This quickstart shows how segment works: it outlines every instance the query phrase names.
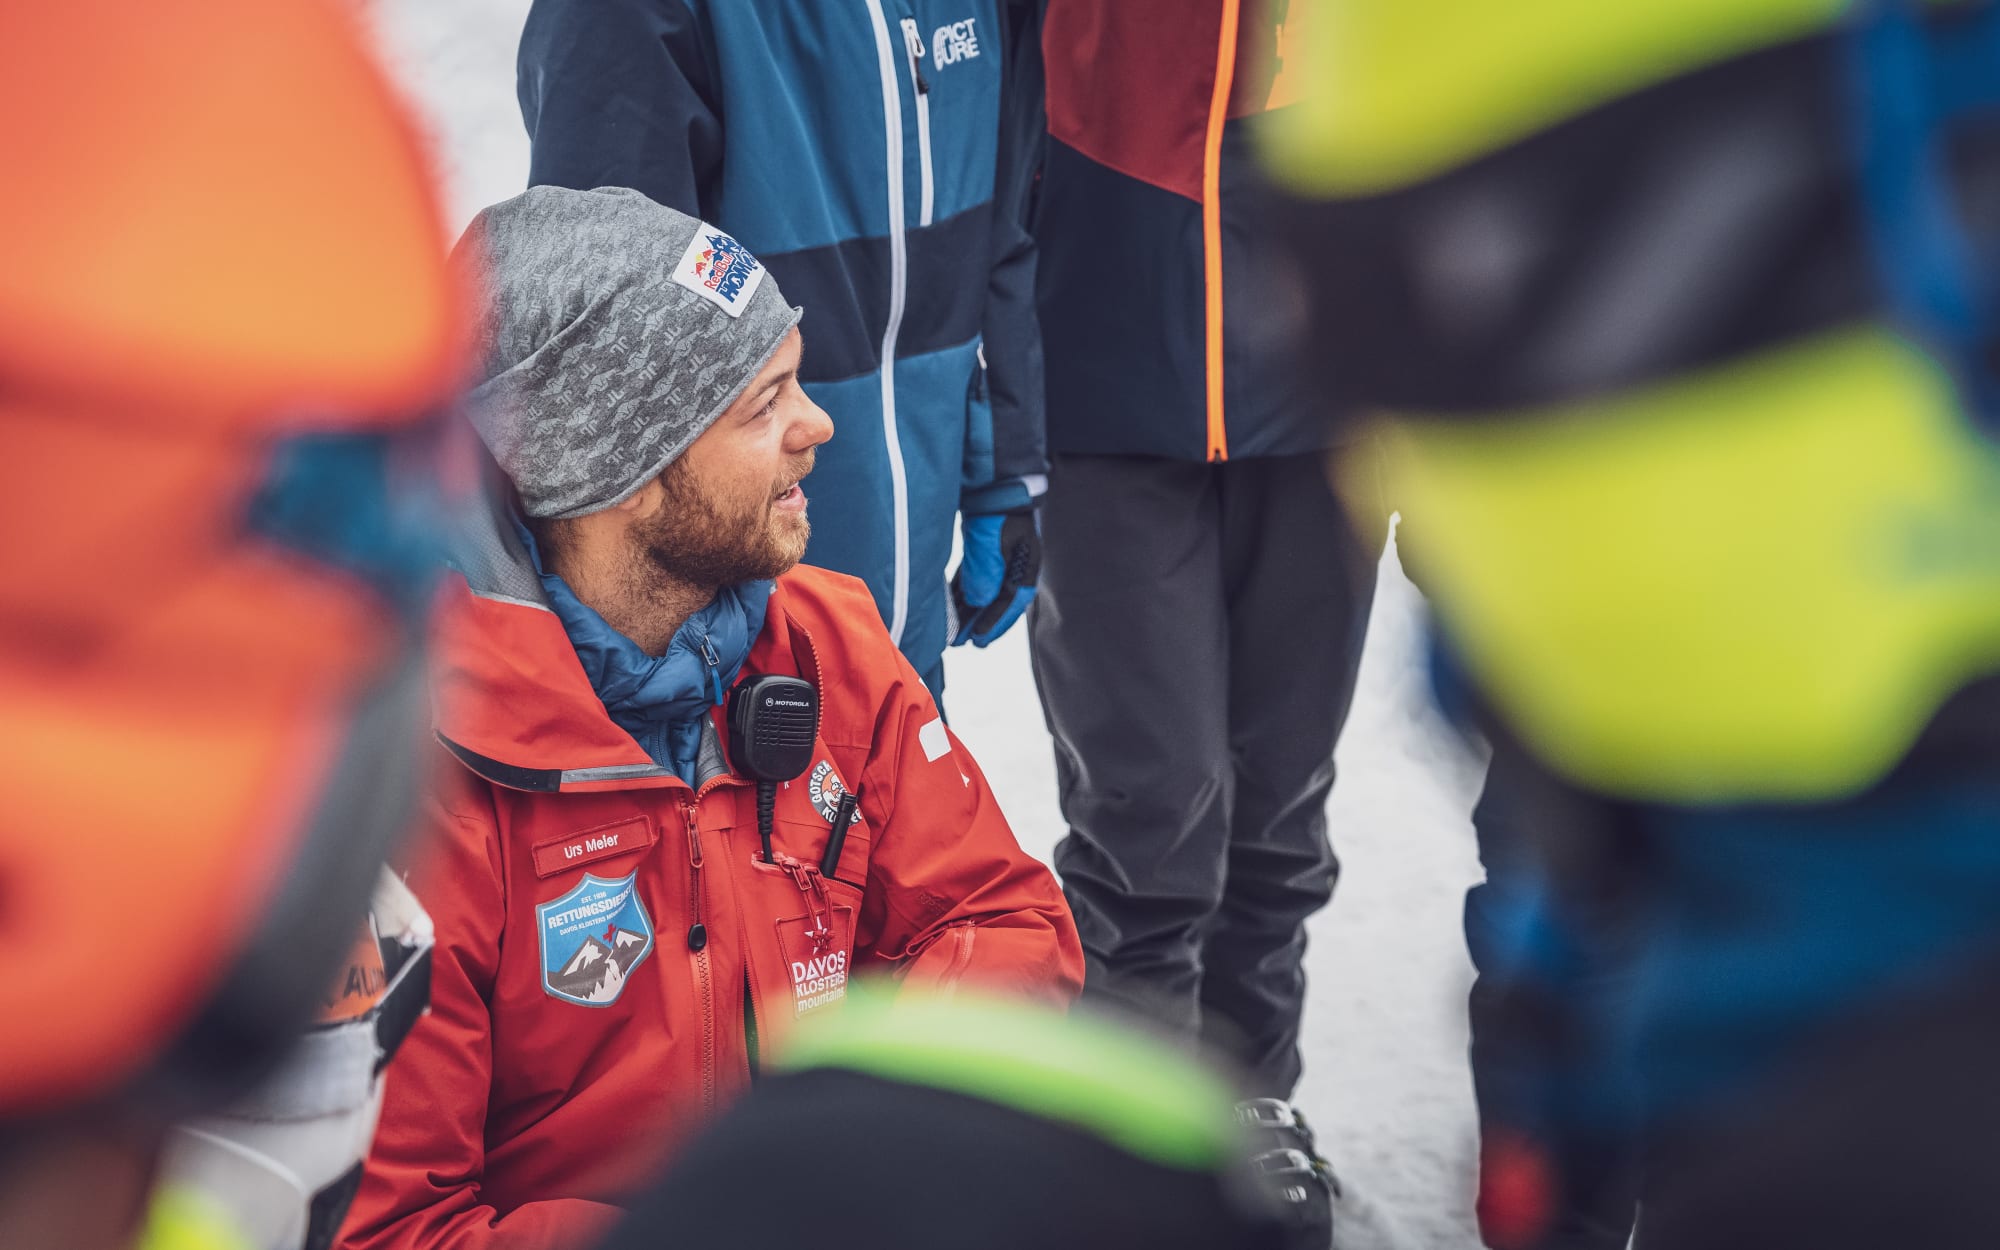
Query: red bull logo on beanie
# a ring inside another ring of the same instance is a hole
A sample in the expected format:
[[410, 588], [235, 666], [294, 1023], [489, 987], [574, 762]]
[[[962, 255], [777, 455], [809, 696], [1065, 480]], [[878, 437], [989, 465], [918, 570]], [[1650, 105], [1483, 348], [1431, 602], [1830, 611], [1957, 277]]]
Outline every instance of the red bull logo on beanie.
[[702, 252], [696, 263], [697, 277], [706, 274], [703, 285], [731, 302], [736, 302], [750, 273], [759, 264], [735, 241], [727, 235], [713, 234], [708, 237], [709, 247]]
[[734, 317], [740, 316], [766, 273], [761, 263], [733, 237], [703, 222], [676, 267], [672, 279], [679, 285], [699, 295]]

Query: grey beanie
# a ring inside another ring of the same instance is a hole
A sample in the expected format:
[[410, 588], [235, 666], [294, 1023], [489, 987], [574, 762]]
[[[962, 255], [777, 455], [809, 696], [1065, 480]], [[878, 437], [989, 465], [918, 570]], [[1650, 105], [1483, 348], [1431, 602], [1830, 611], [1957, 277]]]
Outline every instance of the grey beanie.
[[469, 395], [472, 420], [533, 518], [575, 517], [602, 510], [626, 499], [663, 470], [724, 412], [768, 362], [802, 312], [786, 303], [774, 279], [746, 249], [720, 230], [623, 187], [587, 191], [538, 187], [480, 212], [455, 251], [454, 264], [476, 266], [486, 305], [481, 323], [482, 381]]

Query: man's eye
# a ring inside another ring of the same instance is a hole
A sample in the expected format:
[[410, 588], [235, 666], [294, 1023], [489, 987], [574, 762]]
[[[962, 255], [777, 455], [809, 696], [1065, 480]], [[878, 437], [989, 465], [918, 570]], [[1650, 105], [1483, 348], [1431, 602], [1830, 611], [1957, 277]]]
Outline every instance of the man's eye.
[[778, 406], [783, 393], [774, 395], [756, 414], [759, 419], [772, 415]]

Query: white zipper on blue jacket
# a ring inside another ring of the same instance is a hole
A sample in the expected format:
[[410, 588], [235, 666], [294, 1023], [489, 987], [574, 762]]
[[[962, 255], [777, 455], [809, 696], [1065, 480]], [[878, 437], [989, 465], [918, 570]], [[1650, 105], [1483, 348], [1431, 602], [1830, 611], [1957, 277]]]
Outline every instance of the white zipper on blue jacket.
[[914, 18], [904, 18], [901, 22], [915, 102], [920, 162], [920, 204], [919, 227], [932, 225], [934, 202], [934, 185], [928, 100], [929, 88], [918, 64], [925, 54], [925, 43]]
[[907, 261], [903, 166], [903, 122], [896, 56], [880, 0], [866, 0], [874, 29], [883, 94], [891, 264], [890, 303], [881, 346], [881, 398], [885, 443], [891, 480], [894, 547], [894, 569], [888, 634], [899, 647], [908, 616], [910, 572], [909, 493], [897, 422], [894, 379], [897, 341], [906, 303]]

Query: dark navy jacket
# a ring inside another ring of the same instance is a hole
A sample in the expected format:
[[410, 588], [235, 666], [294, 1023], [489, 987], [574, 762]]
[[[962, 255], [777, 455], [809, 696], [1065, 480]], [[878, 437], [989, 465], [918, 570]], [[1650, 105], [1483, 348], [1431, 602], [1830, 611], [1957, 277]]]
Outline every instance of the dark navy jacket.
[[947, 566], [955, 514], [1023, 505], [1044, 481], [1041, 350], [1032, 304], [1034, 252], [1023, 227], [1028, 152], [1040, 134], [1040, 88], [1032, 5], [1008, 0], [535, 0], [520, 44], [518, 93], [532, 144], [531, 184], [628, 186], [727, 229], [761, 258], [805, 315], [802, 381], [837, 426], [807, 486], [814, 532], [806, 560], [863, 578], [904, 654], [936, 689], [944, 632]]
[[1208, 461], [1317, 452], [1330, 444], [1332, 427], [1319, 407], [1306, 402], [1291, 369], [1301, 341], [1303, 299], [1267, 224], [1248, 131], [1259, 114], [1289, 105], [1299, 87], [1283, 70], [1283, 7], [1242, 0], [1046, 0], [1043, 41], [1047, 86], [1048, 143], [1035, 216], [1041, 325], [1047, 346], [1049, 446], [1057, 453], [1143, 455]]

